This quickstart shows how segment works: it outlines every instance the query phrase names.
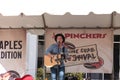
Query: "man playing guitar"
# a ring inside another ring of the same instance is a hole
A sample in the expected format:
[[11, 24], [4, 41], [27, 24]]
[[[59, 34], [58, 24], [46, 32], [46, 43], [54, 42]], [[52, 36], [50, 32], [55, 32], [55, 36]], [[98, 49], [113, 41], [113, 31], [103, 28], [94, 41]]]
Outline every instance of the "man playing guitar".
[[59, 33], [61, 34], [56, 34], [54, 38], [56, 42], [57, 43], [52, 44], [46, 51], [45, 57], [46, 56], [50, 58], [50, 62], [53, 63], [53, 59], [55, 55], [57, 57], [58, 58], [54, 60], [57, 64], [53, 66], [50, 68], [51, 72], [51, 76], [52, 80], [64, 80], [65, 70], [64, 61], [67, 55], [68, 55], [68, 51], [67, 48], [64, 43], [65, 42], [65, 38], [63, 34]]

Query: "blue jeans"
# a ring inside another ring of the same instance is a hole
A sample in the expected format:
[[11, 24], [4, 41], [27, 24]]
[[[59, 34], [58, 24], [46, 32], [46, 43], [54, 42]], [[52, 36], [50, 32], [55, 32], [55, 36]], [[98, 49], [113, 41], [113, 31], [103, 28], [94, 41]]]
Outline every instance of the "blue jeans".
[[55, 66], [57, 67], [52, 67], [51, 70], [51, 76], [52, 80], [57, 80], [57, 77], [60, 78], [58, 80], [64, 80], [65, 71], [65, 67]]

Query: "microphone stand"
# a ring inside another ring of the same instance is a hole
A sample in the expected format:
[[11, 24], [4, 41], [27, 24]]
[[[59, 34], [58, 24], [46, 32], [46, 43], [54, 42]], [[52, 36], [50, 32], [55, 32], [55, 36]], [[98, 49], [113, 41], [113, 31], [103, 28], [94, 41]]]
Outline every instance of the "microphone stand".
[[58, 57], [60, 52], [59, 47], [60, 49], [60, 42], [58, 42], [58, 47], [57, 60], [57, 69], [56, 73], [57, 71], [56, 76], [57, 80], [59, 80], [59, 62], [60, 62]]
[[[57, 76], [56, 74], [57, 80], [59, 80], [59, 69], [62, 62], [63, 64], [63, 60], [65, 60], [66, 63], [66, 59], [64, 58], [66, 58], [65, 56], [65, 52], [64, 47], [65, 49], [64, 45], [61, 52], [60, 49], [60, 42], [58, 42], [58, 48], [57, 61], [57, 74], [56, 72]], [[60, 58], [59, 56], [60, 54]]]
[[[57, 76], [56, 74], [57, 80], [59, 80], [59, 69], [61, 64], [64, 59], [64, 52], [62, 51], [60, 51], [60, 42], [58, 42], [58, 48], [57, 61], [57, 74], [56, 72]], [[60, 54], [60, 58], [59, 56]]]
[[[58, 59], [59, 54], [57, 54], [57, 71], [56, 76], [57, 80], [59, 80], [59, 57]], [[58, 47], [58, 49], [59, 49], [59, 48]]]
[[[62, 62], [64, 59], [66, 62], [65, 58], [65, 54], [63, 53], [59, 53], [58, 55], [57, 53], [57, 76], [56, 74], [57, 80], [59, 80], [59, 69]], [[59, 54], [60, 54], [61, 57], [59, 59]], [[60, 51], [59, 50], [59, 52], [60, 52]]]

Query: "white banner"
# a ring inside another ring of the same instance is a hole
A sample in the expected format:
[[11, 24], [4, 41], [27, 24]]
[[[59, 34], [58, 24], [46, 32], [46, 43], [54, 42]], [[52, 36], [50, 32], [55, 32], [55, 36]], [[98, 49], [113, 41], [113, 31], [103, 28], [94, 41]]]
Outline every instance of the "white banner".
[[7, 73], [5, 72], [9, 71], [13, 70], [11, 71], [16, 71], [19, 75], [23, 75], [25, 73], [26, 67], [26, 30], [20, 29], [1, 29], [0, 32], [0, 65], [2, 68], [0, 70], [0, 74]]
[[66, 63], [65, 61], [66, 71], [67, 72], [78, 72], [95, 73], [112, 73], [113, 59], [113, 31], [110, 29], [48, 29], [46, 30], [45, 41], [45, 46], [46, 50], [52, 43], [55, 43], [54, 39], [54, 35], [58, 33], [62, 33], [65, 37], [65, 43], [68, 47], [69, 53], [69, 60], [68, 58]]

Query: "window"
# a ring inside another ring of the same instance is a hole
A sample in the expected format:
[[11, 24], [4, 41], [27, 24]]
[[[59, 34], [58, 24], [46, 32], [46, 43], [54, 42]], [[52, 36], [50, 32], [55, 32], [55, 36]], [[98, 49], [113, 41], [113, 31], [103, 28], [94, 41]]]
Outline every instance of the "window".
[[119, 78], [119, 66], [120, 68], [119, 62], [119, 58], [120, 54], [119, 56], [120, 50], [120, 35], [114, 35], [114, 52], [113, 57], [114, 55], [113, 59], [114, 58], [113, 66], [114, 70], [114, 80], [118, 80]]
[[44, 58], [43, 60], [44, 52], [44, 35], [39, 35], [38, 38], [38, 68], [41, 67], [43, 67], [44, 63]]

